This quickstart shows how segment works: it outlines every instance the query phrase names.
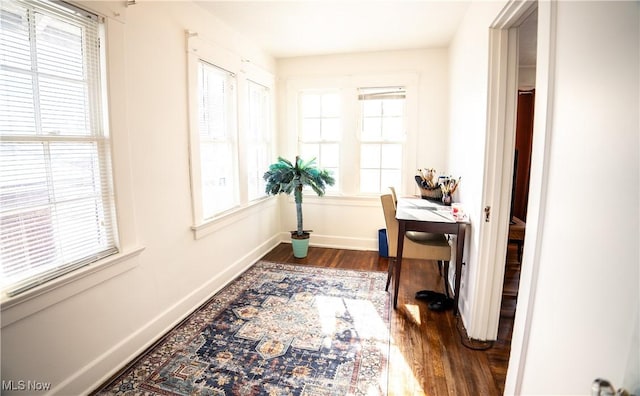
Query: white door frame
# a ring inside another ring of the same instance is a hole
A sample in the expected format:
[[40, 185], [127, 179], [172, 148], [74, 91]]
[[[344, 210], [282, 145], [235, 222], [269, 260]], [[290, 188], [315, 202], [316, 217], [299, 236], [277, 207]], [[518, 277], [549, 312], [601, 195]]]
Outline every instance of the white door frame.
[[473, 300], [473, 305], [469, 311], [471, 315], [469, 334], [482, 339], [497, 339], [505, 266], [510, 207], [515, 140], [518, 76], [518, 26], [529, 16], [536, 6], [536, 2], [514, 0], [509, 2], [496, 18], [490, 28], [489, 51], [489, 70], [487, 114], [487, 132], [484, 157], [485, 157], [482, 200], [485, 211], [490, 210], [489, 220], [480, 223], [478, 267], [487, 269], [479, 273], [476, 290], [485, 290]]
[[530, 182], [527, 212], [526, 239], [525, 237], [517, 310], [514, 325], [509, 365], [505, 387], [505, 394], [520, 394], [526, 361], [530, 331], [534, 310], [535, 293], [537, 288], [538, 273], [541, 256], [541, 247], [548, 192], [548, 179], [553, 113], [555, 82], [556, 30], [557, 5], [555, 1], [540, 1], [538, 6], [537, 60], [536, 65], [536, 90]]
[[540, 251], [546, 206], [550, 143], [555, 74], [556, 2], [511, 0], [498, 16], [491, 27], [489, 65], [489, 85], [487, 139], [484, 179], [483, 204], [492, 208], [491, 219], [481, 225], [479, 267], [488, 269], [484, 280], [488, 296], [476, 299], [478, 303], [471, 312], [476, 315], [471, 322], [482, 326], [478, 330], [484, 330], [488, 339], [495, 339], [498, 327], [508, 231], [514, 148], [517, 95], [517, 46], [517, 28], [528, 15], [537, 7], [538, 15], [535, 110], [526, 233], [521, 268], [517, 307], [504, 394], [520, 394], [526, 361], [530, 329], [532, 321], [540, 258]]

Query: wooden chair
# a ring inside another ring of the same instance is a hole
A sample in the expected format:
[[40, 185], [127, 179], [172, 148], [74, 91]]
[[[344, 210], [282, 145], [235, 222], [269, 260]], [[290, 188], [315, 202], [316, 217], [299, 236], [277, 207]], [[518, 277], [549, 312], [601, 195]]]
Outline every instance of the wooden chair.
[[[433, 260], [437, 261], [441, 270], [444, 265], [444, 290], [446, 295], [449, 296], [449, 290], [447, 284], [447, 276], [449, 268], [449, 262], [451, 259], [451, 248], [444, 234], [435, 234], [420, 232], [410, 232], [405, 233], [403, 252], [403, 258]], [[390, 259], [386, 286], [385, 290], [388, 290], [390, 282], [394, 269], [397, 251], [398, 231], [398, 222], [395, 217], [396, 213], [396, 204], [392, 194], [384, 194], [380, 197], [383, 209], [387, 231], [388, 254]], [[394, 295], [397, 295], [398, 290], [394, 290]], [[399, 278], [400, 273], [396, 274]]]
[[389, 189], [391, 193], [393, 200], [395, 206], [397, 206], [397, 196], [395, 188], [391, 186]]

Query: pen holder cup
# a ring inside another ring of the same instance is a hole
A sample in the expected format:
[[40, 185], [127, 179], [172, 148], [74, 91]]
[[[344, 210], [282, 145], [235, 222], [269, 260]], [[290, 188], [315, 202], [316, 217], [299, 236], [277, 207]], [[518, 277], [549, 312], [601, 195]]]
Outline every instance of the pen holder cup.
[[421, 196], [424, 199], [437, 201], [441, 201], [442, 199], [442, 191], [440, 187], [425, 188], [425, 187], [420, 186]]

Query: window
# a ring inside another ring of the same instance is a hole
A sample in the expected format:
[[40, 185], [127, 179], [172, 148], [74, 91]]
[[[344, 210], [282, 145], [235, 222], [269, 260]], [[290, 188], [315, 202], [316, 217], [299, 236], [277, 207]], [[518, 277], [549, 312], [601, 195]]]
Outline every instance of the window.
[[201, 60], [198, 67], [198, 105], [200, 169], [201, 174], [202, 212], [205, 219], [210, 218], [219, 213], [234, 207], [238, 201], [237, 195], [236, 136], [236, 90], [235, 75]]
[[235, 53], [200, 38], [194, 32], [188, 36], [188, 76], [190, 166], [193, 224], [191, 228], [197, 240], [219, 229], [218, 224], [228, 223], [250, 206], [259, 205], [262, 197], [266, 197], [263, 176], [272, 160], [273, 132], [273, 87], [275, 83], [273, 75]]
[[339, 160], [340, 156], [340, 145], [342, 136], [341, 125], [341, 99], [339, 91], [331, 91], [327, 92], [301, 92], [299, 109], [300, 113], [300, 134], [299, 143], [301, 156], [305, 161], [316, 157], [318, 166], [331, 171], [336, 181], [335, 186], [327, 186], [327, 191], [337, 191], [340, 184]]
[[383, 75], [371, 75], [329, 76], [305, 78], [293, 78], [287, 82], [286, 106], [297, 109], [287, 120], [289, 129], [297, 132], [287, 135], [286, 146], [289, 157], [299, 154], [304, 158], [318, 158], [320, 167], [330, 170], [336, 175], [337, 184], [326, 192], [332, 196], [353, 197], [374, 197], [391, 186], [404, 193], [414, 186], [413, 175], [406, 171], [415, 167], [418, 150], [418, 75], [411, 73], [390, 73]]
[[406, 93], [404, 87], [387, 87], [383, 88], [359, 88], [358, 98], [360, 105], [360, 193], [378, 193], [390, 186], [400, 186], [402, 173], [403, 145], [405, 138], [404, 113]]
[[104, 115], [102, 55], [99, 41], [102, 25], [98, 17], [71, 6], [41, 1], [3, 1], [0, 6], [0, 238], [1, 287], [11, 296], [117, 252], [115, 210], [111, 175], [110, 143]]
[[264, 174], [269, 165], [271, 158], [271, 139], [270, 98], [269, 88], [247, 79], [248, 110], [247, 135], [247, 150], [246, 154], [247, 164], [247, 191], [249, 201], [265, 196], [265, 183], [263, 179]]

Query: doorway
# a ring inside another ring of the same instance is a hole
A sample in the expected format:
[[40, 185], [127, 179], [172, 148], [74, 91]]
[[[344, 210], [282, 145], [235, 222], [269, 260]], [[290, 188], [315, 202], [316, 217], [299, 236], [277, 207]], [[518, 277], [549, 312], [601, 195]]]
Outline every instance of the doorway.
[[515, 113], [515, 137], [513, 157], [513, 165], [507, 247], [505, 262], [504, 279], [500, 314], [498, 340], [510, 343], [517, 304], [524, 240], [526, 236], [527, 208], [528, 201], [535, 100], [536, 51], [537, 37], [537, 9], [534, 9], [518, 27], [517, 51], [518, 55], [517, 104]]
[[487, 192], [483, 198], [485, 209], [495, 208], [493, 217], [483, 224], [488, 238], [481, 240], [480, 248], [487, 252], [487, 265], [492, 271], [491, 285], [492, 295], [486, 306], [490, 315], [487, 329], [497, 331], [504, 279], [504, 255], [507, 249], [508, 226], [510, 222], [510, 211], [515, 141], [515, 124], [518, 83], [518, 29], [533, 12], [538, 12], [535, 81], [535, 117], [527, 209], [526, 236], [519, 279], [517, 302], [517, 311], [514, 320], [504, 394], [518, 394], [522, 384], [522, 376], [526, 359], [539, 268], [542, 222], [547, 193], [546, 180], [549, 168], [550, 134], [548, 122], [552, 117], [552, 95], [554, 84], [556, 3], [550, 2], [528, 2], [510, 1], [498, 16], [491, 27], [489, 103], [487, 145], [490, 156], [486, 157], [484, 186]]

